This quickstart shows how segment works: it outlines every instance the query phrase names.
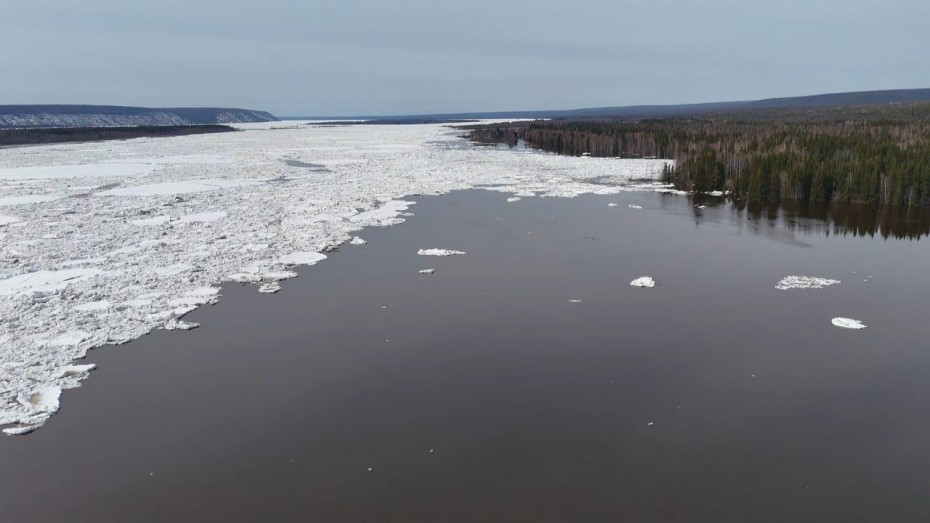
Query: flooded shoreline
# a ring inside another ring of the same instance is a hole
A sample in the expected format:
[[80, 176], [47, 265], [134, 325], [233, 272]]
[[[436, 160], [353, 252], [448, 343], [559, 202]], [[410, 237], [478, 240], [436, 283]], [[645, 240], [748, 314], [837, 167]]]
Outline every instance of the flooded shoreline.
[[[919, 520], [930, 511], [925, 491], [927, 374], [930, 358], [921, 347], [927, 333], [921, 309], [930, 286], [922, 276], [928, 247], [920, 242], [880, 241], [868, 237], [814, 234], [784, 218], [750, 220], [727, 205], [697, 209], [689, 198], [649, 193], [507, 200], [508, 194], [478, 190], [415, 198], [414, 216], [401, 226], [361, 230], [365, 245], [344, 245], [317, 266], [304, 268], [275, 295], [259, 294], [254, 286], [223, 285], [221, 302], [184, 317], [203, 326], [188, 332], [155, 331], [118, 349], [97, 348], [82, 362], [98, 364], [90, 379], [61, 398], [65, 407], [40, 430], [22, 438], [0, 438], [0, 514], [29, 521], [73, 519], [154, 521], [251, 520], [391, 521], [564, 520], [731, 521]], [[829, 288], [777, 290], [775, 283], [794, 273], [840, 280]], [[848, 315], [870, 325], [860, 332], [837, 329], [830, 318]], [[445, 257], [419, 256], [419, 249], [456, 249], [467, 254]], [[629, 282], [646, 275], [655, 278], [655, 288], [633, 288]]]

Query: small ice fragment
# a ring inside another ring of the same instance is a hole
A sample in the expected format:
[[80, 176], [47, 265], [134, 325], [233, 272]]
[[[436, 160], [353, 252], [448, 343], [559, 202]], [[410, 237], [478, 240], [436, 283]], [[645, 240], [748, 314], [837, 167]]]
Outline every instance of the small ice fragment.
[[463, 251], [454, 250], [446, 249], [432, 248], [430, 249], [421, 249], [418, 251], [418, 255], [425, 256], [443, 256], [441, 257], [456, 255], [462, 255], [467, 254]]
[[780, 290], [797, 289], [820, 289], [829, 286], [841, 283], [840, 280], [822, 278], [818, 277], [800, 276], [792, 275], [784, 278], [775, 285], [775, 288]]
[[170, 318], [164, 326], [164, 330], [191, 330], [199, 327], [201, 324], [193, 322], [188, 322], [174, 318]]
[[434, 449], [429, 449], [429, 453], [434, 453]]
[[636, 210], [642, 209], [642, 206], [634, 204], [630, 204], [629, 203], [628, 208]]
[[268, 282], [270, 283], [265, 283], [260, 286], [258, 290], [262, 293], [269, 293], [271, 294], [276, 293], [281, 290], [281, 285], [277, 282]]
[[521, 200], [523, 198], [519, 197], [514, 196], [516, 197], [511, 197], [506, 200], [508, 202], [516, 202]]
[[21, 425], [7, 428], [3, 429], [3, 432], [8, 435], [23, 435], [28, 434], [39, 428], [40, 425]]
[[631, 286], [645, 288], [651, 288], [655, 286], [655, 281], [652, 277], [646, 276], [642, 276], [631, 281], [630, 284]]
[[695, 205], [694, 207], [698, 209], [704, 209], [707, 207], [704, 205]]
[[654, 424], [655, 423], [651, 421], [647, 423], [647, 426], [653, 426]]
[[83, 365], [72, 365], [66, 366], [62, 368], [60, 373], [60, 377], [74, 377], [81, 376], [88, 373], [96, 368], [96, 364], [85, 364]]
[[619, 205], [615, 203], [610, 202], [612, 203], [608, 203], [608, 207], [616, 207]]
[[348, 242], [352, 245], [363, 245], [367, 243], [367, 241], [357, 236], [355, 236]]
[[861, 329], [865, 329], [866, 325], [861, 322], [861, 321], [853, 319], [840, 317], [832, 318], [832, 324], [837, 327], [841, 328], [858, 330]]
[[423, 274], [426, 275], [435, 273], [436, 268], [431, 268], [427, 269], [422, 269], [418, 271], [419, 274]]
[[582, 300], [578, 299], [569, 299], [568, 301], [571, 303], [581, 303]]
[[367, 471], [371, 472], [373, 469], [372, 467], [368, 467], [367, 470]]

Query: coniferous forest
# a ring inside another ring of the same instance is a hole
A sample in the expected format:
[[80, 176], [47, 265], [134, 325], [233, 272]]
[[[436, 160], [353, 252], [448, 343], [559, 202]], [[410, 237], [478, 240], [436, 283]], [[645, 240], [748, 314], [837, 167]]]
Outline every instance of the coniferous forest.
[[480, 143], [516, 145], [521, 139], [534, 148], [566, 155], [631, 158], [664, 158], [676, 160], [675, 167], [664, 172], [665, 180], [680, 189], [701, 193], [730, 190], [733, 200], [743, 203], [777, 203], [785, 201], [862, 203], [910, 207], [930, 204], [930, 103], [903, 103], [877, 106], [761, 111], [707, 114], [698, 116], [628, 120], [595, 119], [538, 121], [469, 126], [469, 138]]

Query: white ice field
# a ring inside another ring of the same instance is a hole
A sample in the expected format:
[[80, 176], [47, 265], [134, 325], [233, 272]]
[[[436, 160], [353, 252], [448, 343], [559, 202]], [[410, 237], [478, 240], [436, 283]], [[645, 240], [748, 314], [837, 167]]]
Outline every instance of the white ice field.
[[[8, 434], [29, 432], [58, 410], [60, 391], [77, 386], [93, 367], [76, 363], [91, 347], [127, 342], [157, 328], [192, 328], [179, 318], [198, 306], [219, 300], [218, 285], [224, 281], [251, 282], [266, 292], [277, 291], [277, 281], [295, 276], [292, 265], [313, 264], [325, 258], [321, 253], [350, 240], [361, 227], [401, 223], [413, 195], [480, 187], [520, 196], [569, 196], [663, 187], [653, 184], [630, 184], [632, 180], [655, 180], [665, 161], [580, 158], [466, 146], [456, 132], [440, 125], [389, 126], [385, 125], [319, 126], [288, 123], [242, 125], [243, 132], [164, 138], [0, 149], [0, 423]], [[293, 166], [296, 162], [313, 165], [313, 169]]]

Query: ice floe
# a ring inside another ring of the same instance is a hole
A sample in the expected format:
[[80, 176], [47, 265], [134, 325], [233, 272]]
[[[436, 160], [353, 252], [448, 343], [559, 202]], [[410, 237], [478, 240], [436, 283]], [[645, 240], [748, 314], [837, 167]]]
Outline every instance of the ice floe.
[[841, 317], [837, 317], [832, 319], [832, 324], [837, 327], [847, 329], [851, 329], [856, 330], [865, 329], [867, 326], [860, 321], [854, 319]]
[[630, 282], [630, 285], [634, 287], [651, 288], [655, 286], [655, 280], [651, 277], [647, 276], [643, 276], [635, 279]]
[[132, 220], [131, 223], [138, 226], [156, 226], [165, 224], [170, 221], [170, 216], [157, 216], [151, 218], [135, 220]]
[[357, 236], [355, 236], [348, 242], [352, 245], [363, 245], [367, 243], [367, 241]]
[[282, 256], [278, 258], [278, 261], [283, 264], [292, 265], [313, 265], [327, 258], [327, 256], [321, 253], [309, 251], [305, 252], [297, 252]]
[[433, 274], [434, 274], [436, 270], [435, 268], [430, 268], [428, 269], [422, 269], [417, 272], [420, 274], [426, 275]]
[[100, 300], [98, 301], [90, 302], [80, 305], [74, 307], [75, 310], [85, 312], [92, 312], [104, 310], [108, 309], [113, 305], [107, 300]]
[[832, 285], [841, 284], [840, 280], [831, 279], [816, 277], [790, 275], [776, 283], [775, 288], [780, 290], [797, 289], [821, 289]]
[[264, 180], [254, 180], [202, 179], [187, 181], [158, 183], [105, 190], [95, 193], [96, 196], [155, 196], [176, 195], [212, 191], [261, 184]]
[[[411, 195], [433, 195], [478, 187], [505, 193], [510, 197], [573, 197], [582, 194], [610, 195], [628, 191], [679, 192], [657, 181], [668, 161], [585, 158], [464, 146], [458, 134], [441, 125], [367, 125], [316, 127], [290, 122], [271, 133], [247, 126], [243, 132], [164, 138], [0, 149], [0, 199], [5, 225], [0, 226], [0, 424], [7, 425], [7, 433], [34, 429], [57, 409], [57, 396], [48, 391], [73, 389], [88, 373], [62, 374], [93, 347], [127, 342], [157, 328], [190, 328], [182, 316], [196, 307], [219, 299], [218, 294], [197, 294], [196, 289], [212, 288], [225, 281], [255, 283], [264, 293], [278, 290], [280, 281], [297, 275], [290, 266], [320, 262], [328, 251], [352, 239], [362, 227], [394, 225], [410, 217]], [[286, 158], [326, 166], [327, 174], [296, 172]], [[56, 402], [19, 401], [38, 392]]]
[[444, 257], [458, 255], [462, 255], [467, 254], [463, 251], [437, 248], [431, 248], [427, 249], [421, 249], [418, 251], [418, 255], [425, 256], [435, 256]]
[[14, 216], [4, 215], [0, 215], [0, 226], [7, 225], [23, 221], [19, 218]]
[[511, 203], [520, 201], [522, 198], [518, 196], [513, 196], [515, 197], [508, 197], [506, 201]]
[[642, 209], [642, 206], [634, 204], [629, 204], [628, 207], [630, 209], [638, 210]]

